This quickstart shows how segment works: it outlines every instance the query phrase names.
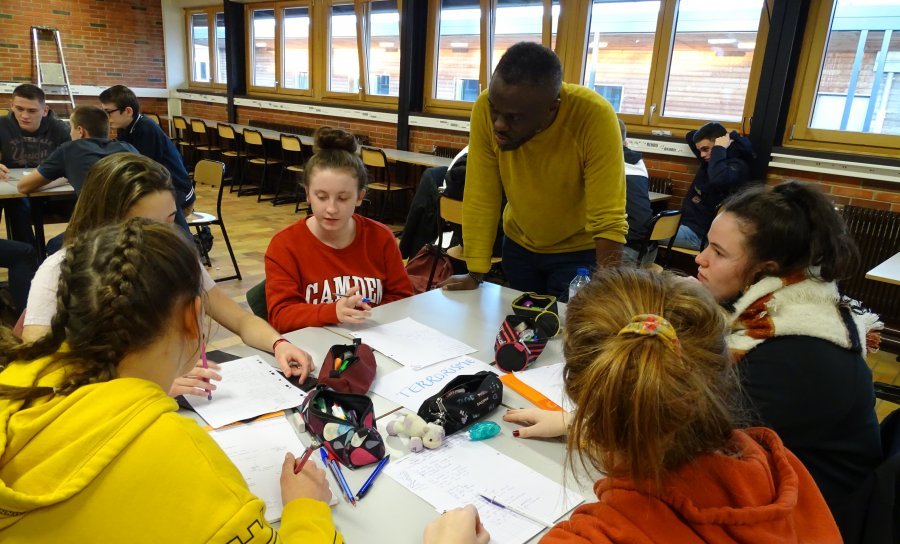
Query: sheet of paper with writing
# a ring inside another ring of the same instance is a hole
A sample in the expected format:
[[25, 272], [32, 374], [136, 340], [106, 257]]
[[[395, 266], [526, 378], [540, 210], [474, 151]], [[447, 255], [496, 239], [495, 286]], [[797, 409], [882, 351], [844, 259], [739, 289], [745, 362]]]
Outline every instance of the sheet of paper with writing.
[[[240, 425], [210, 432], [210, 436], [216, 441], [242, 474], [252, 493], [264, 501], [266, 505], [266, 520], [271, 523], [280, 520], [283, 508], [280, 485], [280, 476], [285, 453], [289, 451], [299, 457], [305, 448], [285, 416], [258, 421], [247, 425]], [[322, 469], [318, 456], [311, 456], [308, 462], [316, 462]], [[332, 504], [337, 504], [336, 496], [332, 488]]]
[[306, 394], [289, 383], [280, 372], [257, 356], [252, 356], [221, 364], [222, 381], [217, 383], [217, 389], [213, 392], [211, 401], [204, 397], [185, 395], [186, 399], [197, 413], [213, 428], [218, 428], [233, 422], [255, 417], [267, 413], [295, 407], [302, 403]]
[[465, 375], [472, 375], [483, 370], [500, 374], [497, 369], [483, 362], [468, 356], [463, 356], [437, 363], [421, 369], [407, 367], [399, 369], [377, 378], [371, 387], [371, 391], [379, 395], [395, 402], [415, 412], [421, 405], [423, 401], [437, 393], [456, 376]]
[[474, 353], [477, 349], [410, 318], [405, 318], [397, 321], [364, 329], [348, 331], [352, 336], [359, 338], [374, 349], [393, 359], [404, 366], [421, 368], [467, 354]]
[[462, 432], [451, 437], [438, 449], [407, 455], [386, 467], [385, 473], [436, 508], [439, 512], [471, 504], [476, 506], [483, 523], [492, 536], [491, 542], [498, 544], [521, 544], [545, 528], [514, 513], [488, 503], [480, 495], [491, 497], [505, 505], [518, 509], [550, 525], [583, 501], [582, 497], [482, 442], [470, 442]]
[[531, 368], [519, 372], [515, 372], [515, 375], [518, 379], [539, 392], [562, 408], [567, 411], [571, 411], [575, 408], [574, 404], [565, 392], [563, 374], [565, 363], [557, 363], [549, 365]]

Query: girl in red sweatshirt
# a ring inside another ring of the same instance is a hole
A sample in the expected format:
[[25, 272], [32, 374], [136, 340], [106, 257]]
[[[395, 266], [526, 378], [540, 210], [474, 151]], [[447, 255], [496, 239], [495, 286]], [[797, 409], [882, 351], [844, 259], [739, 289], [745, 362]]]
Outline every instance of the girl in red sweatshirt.
[[395, 239], [391, 231], [384, 225], [355, 213], [355, 208], [363, 202], [367, 177], [366, 169], [356, 152], [357, 144], [354, 135], [339, 129], [321, 127], [315, 134], [316, 154], [306, 163], [304, 183], [312, 214], [287, 227], [274, 236], [265, 255], [266, 293], [269, 321], [275, 329], [282, 333], [309, 326], [318, 326], [348, 322], [359, 322], [369, 317], [373, 306], [411, 296], [413, 292]]

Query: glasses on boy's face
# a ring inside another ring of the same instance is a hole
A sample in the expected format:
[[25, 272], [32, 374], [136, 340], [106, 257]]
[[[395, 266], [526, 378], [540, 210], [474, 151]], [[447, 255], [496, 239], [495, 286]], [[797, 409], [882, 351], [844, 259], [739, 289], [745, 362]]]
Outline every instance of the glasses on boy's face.
[[112, 109], [102, 109], [108, 114], [106, 115], [111, 115], [114, 113], [119, 112], [123, 110], [123, 108], [114, 108]]

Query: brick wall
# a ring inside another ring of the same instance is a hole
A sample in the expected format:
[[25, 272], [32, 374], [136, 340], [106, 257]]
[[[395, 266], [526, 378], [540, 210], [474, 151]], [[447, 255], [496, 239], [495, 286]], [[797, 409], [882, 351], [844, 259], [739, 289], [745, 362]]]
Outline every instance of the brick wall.
[[[0, 81], [34, 81], [34, 73], [30, 25], [44, 25], [58, 28], [61, 33], [71, 84], [104, 86], [122, 83], [136, 87], [165, 88], [165, 68], [161, 2], [157, 0], [108, 0], [101, 2], [90, 0], [3, 0], [0, 4]], [[41, 53], [53, 51], [52, 41], [41, 46]], [[55, 53], [49, 60], [56, 59]]]

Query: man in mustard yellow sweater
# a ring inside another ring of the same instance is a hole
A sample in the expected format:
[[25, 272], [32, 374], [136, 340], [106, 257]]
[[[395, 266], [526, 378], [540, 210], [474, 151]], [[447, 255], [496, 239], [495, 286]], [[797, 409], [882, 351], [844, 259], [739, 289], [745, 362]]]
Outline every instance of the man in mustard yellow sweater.
[[579, 268], [618, 263], [627, 232], [625, 205], [625, 180], [621, 138], [615, 111], [609, 103], [593, 91], [578, 85], [562, 83], [561, 63], [552, 50], [535, 43], [521, 42], [511, 47], [499, 61], [487, 92], [480, 95], [473, 106], [470, 128], [470, 144], [463, 209], [463, 238], [469, 274], [450, 278], [442, 285], [449, 290], [476, 288], [489, 268], [503, 192], [509, 201], [503, 213], [503, 269], [511, 288], [555, 295], [566, 300], [567, 287]]

